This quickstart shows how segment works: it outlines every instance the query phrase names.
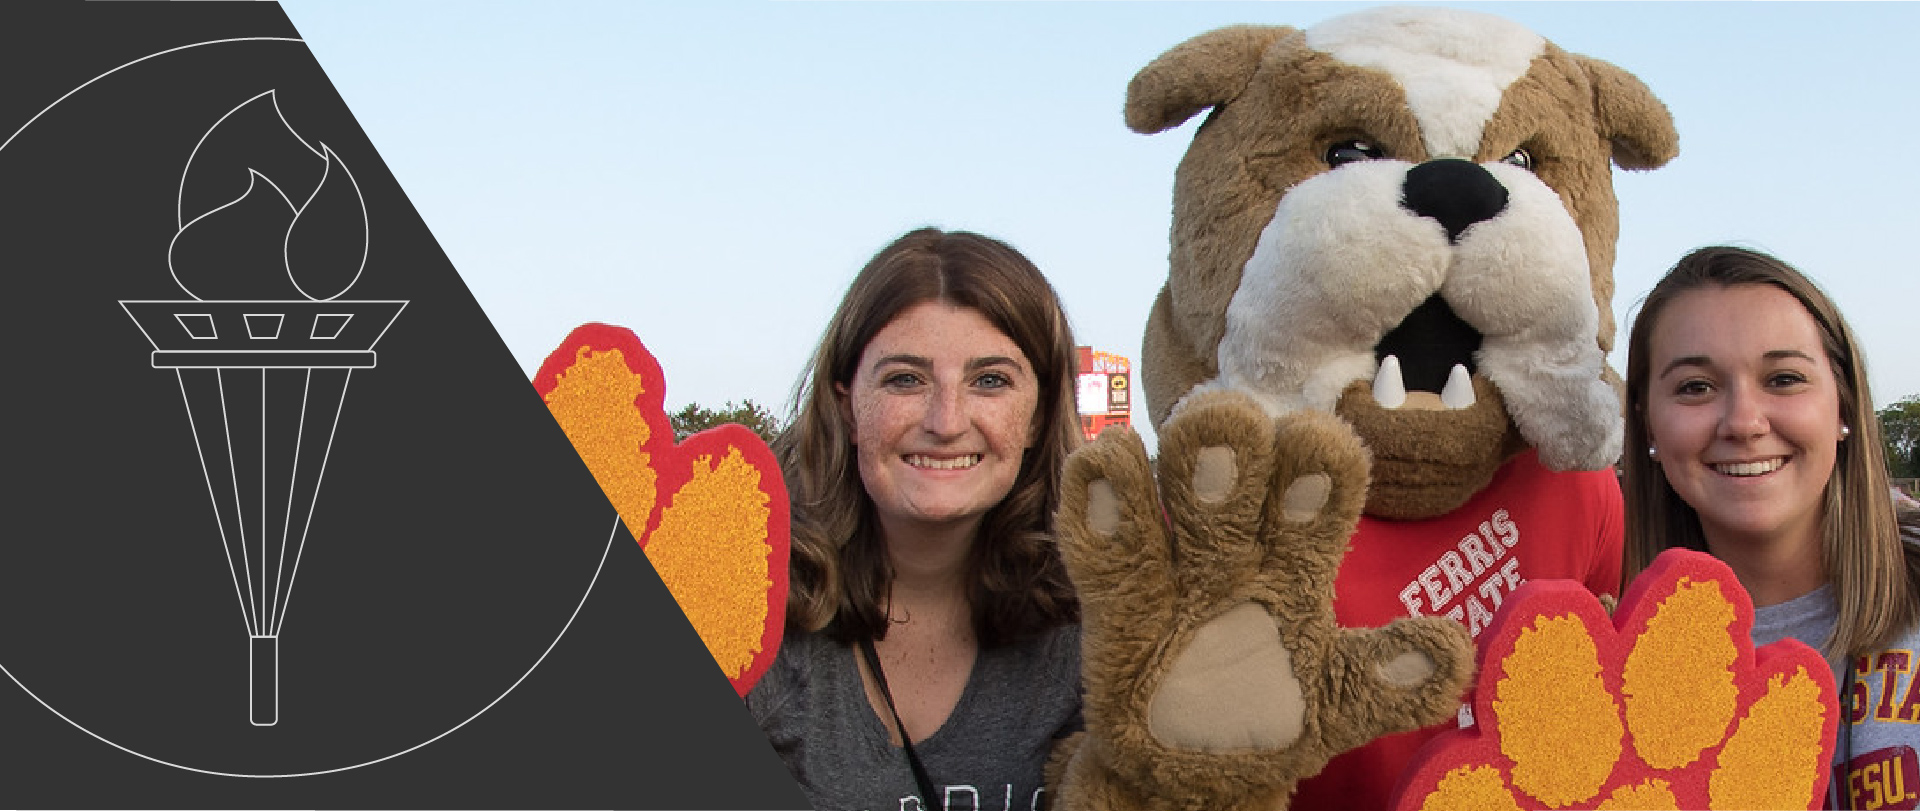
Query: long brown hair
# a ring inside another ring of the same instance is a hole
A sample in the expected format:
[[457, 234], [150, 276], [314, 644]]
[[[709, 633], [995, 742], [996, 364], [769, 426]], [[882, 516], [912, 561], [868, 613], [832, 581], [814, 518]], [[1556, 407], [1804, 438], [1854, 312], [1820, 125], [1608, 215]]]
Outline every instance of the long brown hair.
[[1706, 287], [1767, 284], [1794, 296], [1818, 325], [1828, 362], [1836, 378], [1842, 422], [1852, 435], [1838, 445], [1834, 470], [1825, 490], [1821, 530], [1823, 563], [1837, 603], [1838, 621], [1825, 647], [1829, 653], [1855, 655], [1877, 649], [1920, 618], [1920, 553], [1901, 542], [1879, 430], [1858, 341], [1830, 298], [1802, 273], [1772, 256], [1743, 248], [1718, 246], [1697, 249], [1680, 260], [1646, 296], [1630, 331], [1626, 383], [1626, 419], [1623, 482], [1626, 509], [1625, 578], [1630, 580], [1670, 546], [1707, 551], [1698, 513], [1677, 494], [1644, 449], [1649, 447], [1647, 411], [1652, 374], [1651, 335], [1664, 309], [1682, 293]]
[[796, 388], [792, 424], [774, 443], [792, 500], [789, 626], [800, 631], [825, 630], [840, 642], [883, 638], [887, 627], [885, 604], [892, 573], [878, 531], [871, 500], [861, 480], [851, 437], [836, 404], [835, 385], [851, 385], [860, 356], [874, 336], [898, 315], [921, 302], [938, 301], [975, 310], [1016, 343], [1032, 365], [1039, 386], [1035, 436], [1009, 494], [984, 515], [969, 563], [969, 598], [976, 637], [986, 647], [1078, 619], [1078, 607], [1051, 532], [1065, 460], [1081, 440], [1073, 396], [1075, 342], [1054, 290], [1031, 262], [1007, 244], [978, 234], [927, 228], [908, 233], [875, 255], [852, 282]]

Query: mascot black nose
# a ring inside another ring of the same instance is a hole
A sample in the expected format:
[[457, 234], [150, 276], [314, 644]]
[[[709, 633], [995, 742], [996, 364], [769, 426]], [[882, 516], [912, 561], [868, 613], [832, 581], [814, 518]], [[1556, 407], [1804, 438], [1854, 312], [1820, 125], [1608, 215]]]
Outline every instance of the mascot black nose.
[[1508, 201], [1508, 192], [1485, 168], [1466, 160], [1449, 158], [1430, 161], [1409, 169], [1404, 183], [1402, 205], [1412, 212], [1435, 220], [1443, 226], [1451, 243], [1457, 241], [1461, 233], [1474, 224], [1494, 217], [1504, 209]]

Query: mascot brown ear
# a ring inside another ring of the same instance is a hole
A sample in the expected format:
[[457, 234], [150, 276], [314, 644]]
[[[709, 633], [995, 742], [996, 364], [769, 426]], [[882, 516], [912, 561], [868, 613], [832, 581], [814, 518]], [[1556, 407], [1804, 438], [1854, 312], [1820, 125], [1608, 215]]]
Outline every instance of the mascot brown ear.
[[1232, 101], [1248, 86], [1268, 46], [1294, 30], [1286, 27], [1241, 25], [1217, 29], [1195, 37], [1162, 54], [1135, 75], [1128, 86], [1125, 117], [1128, 128], [1142, 134], [1152, 134], [1177, 126], [1202, 110]]
[[1639, 79], [1616, 66], [1601, 60], [1575, 55], [1576, 59], [1583, 65], [1593, 88], [1595, 108], [1601, 135], [1611, 140], [1613, 161], [1623, 169], [1640, 170], [1659, 168], [1678, 155], [1678, 138], [1670, 112]]

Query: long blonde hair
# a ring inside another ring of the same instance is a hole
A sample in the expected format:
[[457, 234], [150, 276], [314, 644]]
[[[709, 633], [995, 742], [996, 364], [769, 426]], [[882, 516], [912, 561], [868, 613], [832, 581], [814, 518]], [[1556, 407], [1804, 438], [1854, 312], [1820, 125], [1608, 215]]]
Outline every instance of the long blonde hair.
[[1626, 452], [1622, 462], [1626, 515], [1624, 575], [1629, 582], [1662, 551], [1673, 546], [1707, 551], [1698, 513], [1675, 492], [1659, 468], [1643, 450], [1649, 446], [1647, 407], [1652, 375], [1651, 333], [1667, 306], [1682, 293], [1706, 287], [1769, 285], [1793, 295], [1815, 321], [1836, 379], [1842, 420], [1852, 434], [1838, 445], [1834, 470], [1825, 488], [1821, 530], [1823, 562], [1837, 603], [1838, 620], [1825, 648], [1831, 654], [1859, 655], [1879, 648], [1920, 619], [1920, 552], [1901, 541], [1883, 449], [1859, 344], [1834, 303], [1808, 277], [1774, 257], [1744, 248], [1716, 246], [1696, 250], [1681, 259], [1655, 286], [1642, 303], [1629, 335], [1626, 383]]
[[909, 232], [874, 256], [851, 284], [796, 389], [792, 424], [774, 443], [792, 499], [792, 548], [788, 626], [801, 631], [825, 630], [841, 642], [883, 638], [887, 627], [885, 601], [892, 574], [875, 522], [872, 502], [860, 477], [851, 437], [837, 407], [835, 384], [850, 385], [862, 353], [875, 335], [904, 310], [930, 300], [975, 310], [1016, 343], [1032, 365], [1039, 385], [1035, 443], [1027, 452], [1009, 494], [984, 515], [969, 565], [969, 598], [977, 640], [986, 647], [1079, 618], [1078, 607], [1051, 532], [1066, 458], [1081, 440], [1074, 400], [1074, 339], [1055, 292], [1032, 263], [1007, 244], [978, 234], [927, 229]]

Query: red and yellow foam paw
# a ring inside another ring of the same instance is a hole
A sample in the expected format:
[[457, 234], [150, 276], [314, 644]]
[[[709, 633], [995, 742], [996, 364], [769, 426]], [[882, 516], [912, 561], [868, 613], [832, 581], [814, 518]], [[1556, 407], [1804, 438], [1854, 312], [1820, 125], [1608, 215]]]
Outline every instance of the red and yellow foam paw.
[[738, 693], [744, 696], [772, 662], [782, 637], [788, 585], [789, 505], [783, 479], [771, 451], [757, 435], [740, 425], [725, 425], [696, 434], [677, 445], [664, 409], [665, 380], [659, 364], [630, 330], [600, 323], [578, 326], [546, 360], [535, 377], [534, 386]]
[[1477, 727], [1445, 733], [1424, 747], [1400, 782], [1395, 807], [1401, 811], [1465, 809], [1680, 809], [1820, 808], [1827, 785], [1838, 713], [1831, 670], [1815, 650], [1791, 639], [1754, 650], [1749, 637], [1753, 614], [1750, 599], [1726, 565], [1703, 553], [1671, 549], [1634, 581], [1611, 619], [1591, 593], [1571, 581], [1535, 581], [1514, 592], [1480, 640], [1481, 669], [1473, 698]]

